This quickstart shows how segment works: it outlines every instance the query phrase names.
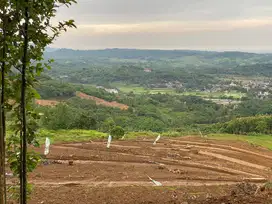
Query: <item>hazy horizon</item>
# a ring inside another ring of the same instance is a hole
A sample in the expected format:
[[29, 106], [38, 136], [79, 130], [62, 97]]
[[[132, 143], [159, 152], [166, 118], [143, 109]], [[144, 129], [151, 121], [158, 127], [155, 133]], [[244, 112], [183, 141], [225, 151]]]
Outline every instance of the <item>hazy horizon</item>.
[[185, 49], [187, 48], [181, 49], [171, 49], [147, 48], [136, 48], [130, 47], [132, 48], [126, 47], [122, 48], [118, 47], [106, 48], [108, 47], [103, 48], [99, 48], [81, 49], [74, 48], [60, 47], [51, 46], [46, 49], [58, 50], [59, 49], [67, 49], [85, 51], [95, 51], [100, 50], [115, 49], [140, 50], [152, 50], [157, 51], [155, 50], [168, 51], [198, 51], [217, 52], [243, 52], [247, 53], [266, 54], [272, 54], [272, 49], [270, 50], [246, 50], [222, 49], [216, 49], [218, 50], [213, 49], [209, 50], [210, 49], [189, 49], [191, 48]]

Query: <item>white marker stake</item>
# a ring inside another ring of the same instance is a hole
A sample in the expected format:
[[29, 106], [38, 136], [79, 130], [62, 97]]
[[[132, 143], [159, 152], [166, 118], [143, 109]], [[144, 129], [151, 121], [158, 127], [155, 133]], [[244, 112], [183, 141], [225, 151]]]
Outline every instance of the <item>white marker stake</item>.
[[50, 143], [50, 139], [47, 137], [46, 136], [45, 147], [44, 155], [48, 155], [49, 153]]
[[150, 180], [151, 181], [157, 186], [162, 186], [162, 183], [159, 182], [154, 180], [147, 175], [147, 176]]
[[107, 148], [110, 148], [110, 145], [112, 140], [112, 136], [110, 135], [109, 135], [107, 144]]
[[153, 145], [157, 145], [155, 144], [157, 143], [161, 136], [159, 135], [154, 142]]

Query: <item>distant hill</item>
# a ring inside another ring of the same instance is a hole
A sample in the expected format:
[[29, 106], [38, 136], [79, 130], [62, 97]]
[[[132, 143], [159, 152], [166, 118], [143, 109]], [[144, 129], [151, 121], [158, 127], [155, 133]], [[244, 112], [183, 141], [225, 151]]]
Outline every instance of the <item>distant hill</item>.
[[46, 49], [45, 47], [45, 52], [53, 52], [58, 50], [60, 49], [56, 48], [47, 47]]
[[55, 59], [51, 70], [46, 73], [53, 78], [73, 83], [92, 84], [107, 86], [112, 83], [139, 84], [145, 87], [168, 88], [179, 88], [203, 90], [211, 88], [214, 85], [219, 83], [220, 79], [225, 79], [231, 76], [257, 77], [255, 76], [272, 77], [272, 54], [260, 54], [234, 51], [222, 52], [208, 51], [186, 50], [151, 50], [129, 49], [115, 49], [91, 50], [58, 49], [45, 52], [45, 59], [51, 58]]
[[206, 58], [216, 58], [220, 57], [237, 58], [251, 58], [255, 56], [259, 56], [263, 54], [259, 54], [242, 52], [222, 52], [208, 51], [186, 50], [151, 50], [129, 49], [115, 49], [93, 50], [84, 50], [62, 49], [52, 50], [52, 48], [49, 48], [46, 54], [47, 57], [64, 58], [70, 57], [74, 58], [79, 57], [103, 57], [112, 58], [135, 59], [153, 59], [168, 58], [173, 59], [182, 57], [195, 56], [202, 56]]

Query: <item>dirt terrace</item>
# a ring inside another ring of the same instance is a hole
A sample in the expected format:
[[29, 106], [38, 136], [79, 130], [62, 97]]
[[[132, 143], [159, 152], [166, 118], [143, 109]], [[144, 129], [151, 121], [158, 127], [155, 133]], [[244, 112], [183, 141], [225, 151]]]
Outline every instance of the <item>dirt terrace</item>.
[[41, 100], [36, 99], [35, 102], [37, 105], [44, 106], [51, 106], [52, 107], [57, 105], [61, 102], [58, 101], [52, 100], [45, 100], [39, 99]]
[[81, 92], [76, 92], [76, 96], [80, 98], [89, 100], [96, 101], [94, 102], [98, 105], [100, 105], [108, 107], [118, 108], [122, 110], [128, 110], [129, 106], [128, 106], [124, 104], [119, 103], [115, 101], [111, 102], [109, 102], [100, 98], [99, 98], [92, 96], [86, 94]]
[[[229, 194], [231, 188], [241, 182], [253, 183], [260, 186], [270, 180], [272, 163], [272, 152], [263, 148], [252, 146], [246, 143], [216, 141], [193, 137], [183, 137], [175, 139], [162, 138], [156, 146], [152, 145], [153, 140], [147, 139], [142, 139], [127, 141], [114, 141], [110, 149], [106, 149], [106, 141], [98, 140], [84, 143], [62, 144], [52, 145], [46, 162], [38, 167], [36, 171], [30, 174], [30, 180], [36, 187], [30, 203], [59, 203], [63, 204], [74, 203], [80, 204], [87, 203], [196, 203], [205, 203], [208, 198], [210, 203], [224, 203], [220, 198]], [[162, 183], [163, 187], [155, 187], [148, 177]], [[256, 197], [247, 196], [249, 202]], [[265, 201], [271, 197], [266, 194]], [[42, 153], [43, 149], [37, 150]], [[235, 203], [239, 203], [236, 198]]]

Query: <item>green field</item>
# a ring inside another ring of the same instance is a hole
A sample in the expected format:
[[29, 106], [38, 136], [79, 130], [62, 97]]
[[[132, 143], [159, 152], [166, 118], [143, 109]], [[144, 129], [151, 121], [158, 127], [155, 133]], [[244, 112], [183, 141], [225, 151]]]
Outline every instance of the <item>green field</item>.
[[[175, 89], [169, 88], [146, 88], [141, 86], [137, 84], [128, 84], [128, 85], [120, 83], [112, 83], [111, 86], [118, 88], [121, 92], [125, 93], [129, 93], [132, 92], [135, 94], [160, 94], [158, 93], [165, 94], [181, 95], [188, 96], [198, 96], [204, 98], [209, 98], [218, 99], [224, 97], [232, 97], [237, 100], [242, 98], [242, 97], [246, 96], [246, 94], [239, 92], [235, 91], [225, 92], [215, 92], [211, 93], [205, 92], [194, 92], [196, 91], [187, 92], [177, 93]], [[72, 83], [77, 86], [82, 85], [87, 88], [95, 88], [95, 84], [84, 84]]]
[[235, 99], [239, 99], [245, 96], [245, 94], [239, 92], [233, 91], [229, 92], [226, 92], [228, 93], [222, 92], [215, 92], [211, 93], [203, 92], [184, 92], [180, 94], [185, 95], [190, 95], [199, 96], [205, 98], [219, 98], [223, 96], [226, 97], [233, 97]]
[[112, 86], [116, 87], [121, 91], [125, 93], [135, 92], [133, 93], [138, 94], [140, 94], [148, 92], [148, 89], [145, 89], [145, 88], [138, 85], [136, 85], [132, 84], [128, 85], [117, 83], [113, 83]]
[[157, 94], [159, 93], [164, 94], [177, 94], [174, 89], [166, 88], [157, 88], [151, 89], [140, 86], [136, 84], [131, 84], [127, 85], [118, 83], [114, 83], [111, 85], [117, 88], [122, 92], [127, 93], [134, 92], [136, 94], [144, 94], [142, 93]]
[[224, 96], [225, 97], [232, 97], [235, 99], [239, 99], [245, 96], [246, 96], [246, 94], [234, 91], [226, 92], [216, 92], [212, 93], [204, 92], [186, 92], [178, 93], [174, 90], [176, 89], [166, 88], [157, 88], [151, 89], [145, 88], [135, 84], [133, 85], [126, 85], [119, 83], [118, 83], [111, 84], [116, 87], [121, 91], [125, 93], [133, 92], [136, 94], [144, 94], [142, 93], [157, 94], [159, 93], [164, 94], [170, 94], [192, 96], [197, 96], [205, 98], [219, 98]]

